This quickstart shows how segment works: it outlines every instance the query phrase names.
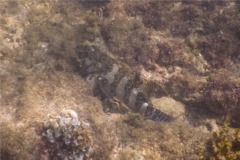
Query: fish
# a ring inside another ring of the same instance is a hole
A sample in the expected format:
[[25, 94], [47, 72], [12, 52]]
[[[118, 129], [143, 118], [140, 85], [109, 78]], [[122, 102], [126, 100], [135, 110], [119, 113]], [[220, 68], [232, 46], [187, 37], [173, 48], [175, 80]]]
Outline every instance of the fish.
[[98, 46], [90, 44], [79, 44], [75, 51], [77, 55], [79, 63], [79, 72], [82, 77], [89, 83], [93, 92], [95, 96], [98, 96], [101, 100], [105, 101], [112, 100], [116, 100], [124, 104], [132, 111], [138, 113], [142, 115], [147, 119], [154, 121], [160, 121], [169, 122], [173, 120], [174, 118], [168, 114], [163, 112], [158, 109], [154, 107], [150, 99], [147, 94], [143, 90], [139, 82], [139, 78], [138, 74], [134, 74], [134, 71], [131, 71], [131, 68], [127, 68], [126, 66], [120, 64], [114, 59], [100, 50]]

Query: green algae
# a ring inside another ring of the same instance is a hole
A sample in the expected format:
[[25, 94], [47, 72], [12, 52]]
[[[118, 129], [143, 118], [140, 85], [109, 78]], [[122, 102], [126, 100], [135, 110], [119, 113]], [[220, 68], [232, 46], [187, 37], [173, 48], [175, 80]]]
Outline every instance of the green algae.
[[212, 137], [206, 149], [205, 158], [202, 159], [219, 160], [238, 160], [240, 157], [240, 129], [238, 128], [230, 128], [229, 126], [229, 122], [225, 122], [225, 123], [220, 132], [213, 132]]

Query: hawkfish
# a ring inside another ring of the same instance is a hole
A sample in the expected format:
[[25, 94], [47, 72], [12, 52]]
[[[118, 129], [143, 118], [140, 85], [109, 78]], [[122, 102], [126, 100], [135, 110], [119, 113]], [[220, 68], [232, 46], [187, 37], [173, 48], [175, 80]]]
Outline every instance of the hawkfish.
[[173, 120], [173, 117], [165, 113], [154, 107], [147, 94], [143, 90], [139, 82], [139, 76], [131, 71], [128, 71], [132, 68], [128, 68], [116, 62], [115, 59], [104, 53], [98, 47], [94, 45], [89, 45], [81, 44], [76, 47], [76, 53], [78, 58], [79, 64], [79, 72], [82, 77], [86, 79], [86, 81], [90, 83], [91, 89], [94, 94], [99, 97], [102, 101], [106, 102], [110, 100], [116, 100], [126, 105], [129, 109], [133, 111], [141, 114], [147, 119], [154, 121], [162, 121], [169, 122]]

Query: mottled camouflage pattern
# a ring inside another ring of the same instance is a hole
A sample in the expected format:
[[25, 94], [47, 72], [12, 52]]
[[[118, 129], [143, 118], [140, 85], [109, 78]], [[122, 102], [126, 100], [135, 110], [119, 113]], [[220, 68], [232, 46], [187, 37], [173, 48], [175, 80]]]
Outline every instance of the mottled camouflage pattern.
[[153, 107], [153, 106], [147, 95], [145, 94], [138, 84], [139, 84], [133, 73], [132, 75], [129, 70], [124, 67], [120, 67], [114, 60], [105, 54], [100, 51], [96, 46], [84, 45], [79, 45], [76, 49], [80, 63], [80, 73], [91, 85], [92, 89], [97, 95], [103, 99], [111, 99], [116, 98], [121, 102], [125, 104], [132, 110], [135, 112], [138, 112], [145, 116], [148, 119], [155, 121], [171, 121], [173, 118], [170, 116]]

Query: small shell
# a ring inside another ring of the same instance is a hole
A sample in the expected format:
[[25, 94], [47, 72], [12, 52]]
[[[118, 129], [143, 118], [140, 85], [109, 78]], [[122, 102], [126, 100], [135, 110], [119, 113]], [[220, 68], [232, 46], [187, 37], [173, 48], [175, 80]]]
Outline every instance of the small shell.
[[47, 139], [48, 137], [49, 142], [54, 143], [55, 141], [52, 130], [50, 129], [48, 129], [46, 135]]
[[75, 154], [74, 157], [75, 160], [83, 160], [84, 158], [84, 154], [82, 154], [80, 153], [79, 155]]
[[50, 119], [49, 121], [51, 125], [54, 129], [58, 129], [59, 127], [59, 125], [56, 120]]
[[65, 109], [65, 111], [64, 109], [62, 113], [64, 114], [65, 112], [65, 115], [70, 115], [72, 118], [77, 119], [78, 119], [78, 114], [73, 110], [69, 109]]
[[56, 129], [55, 131], [54, 129], [54, 134], [55, 138], [57, 138], [61, 136], [62, 135], [60, 131], [60, 129]]
[[67, 135], [64, 137], [64, 141], [66, 145], [69, 145], [70, 143], [71, 135]]
[[70, 125], [72, 120], [72, 118], [68, 117], [67, 118], [63, 118], [64, 124], [66, 125]]

